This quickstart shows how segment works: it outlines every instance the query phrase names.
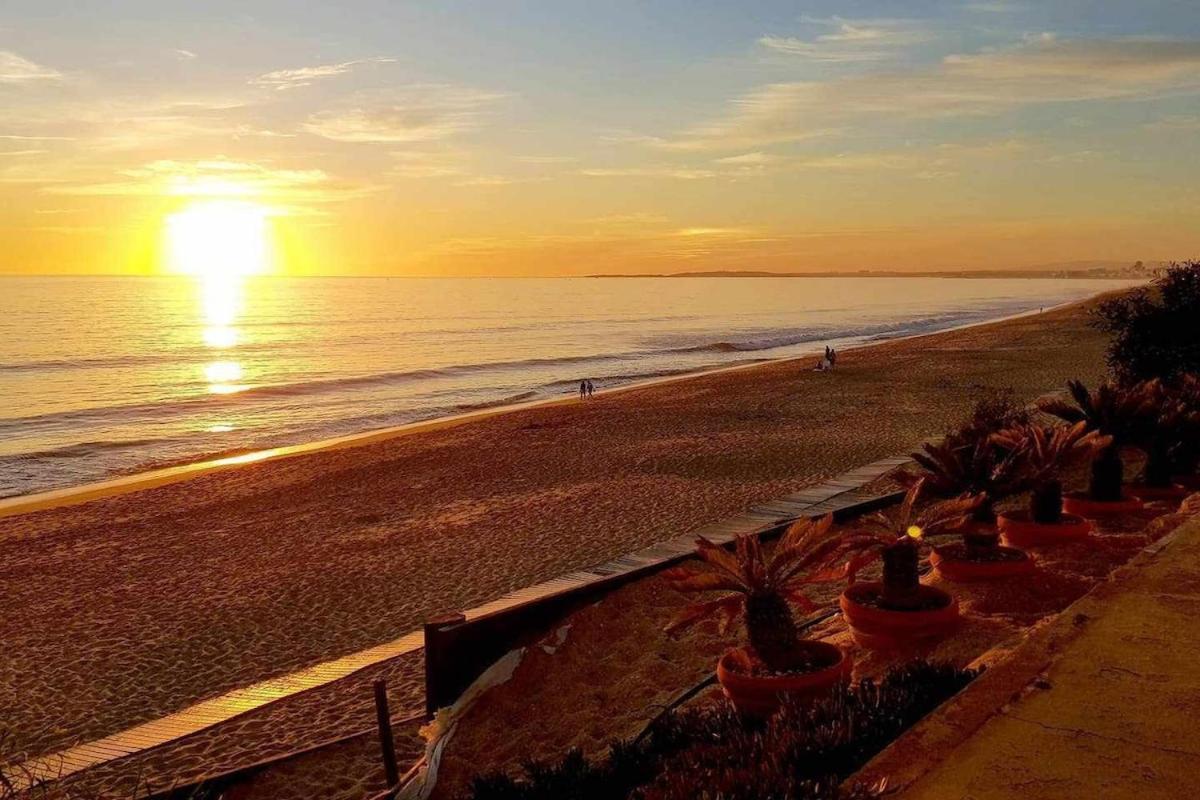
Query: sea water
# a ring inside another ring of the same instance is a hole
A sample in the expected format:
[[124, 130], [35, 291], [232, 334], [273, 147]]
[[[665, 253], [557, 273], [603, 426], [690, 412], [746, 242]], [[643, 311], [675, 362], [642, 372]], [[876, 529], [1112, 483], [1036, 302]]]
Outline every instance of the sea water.
[[143, 468], [251, 448], [279, 446], [428, 419], [472, 409], [576, 392], [580, 379], [591, 379], [600, 390], [630, 382], [750, 360], [772, 359], [968, 324], [1051, 306], [1130, 284], [1111, 280], [895, 278], [582, 278], [540, 279], [296, 278], [265, 277], [0, 277], [0, 497], [73, 485]]

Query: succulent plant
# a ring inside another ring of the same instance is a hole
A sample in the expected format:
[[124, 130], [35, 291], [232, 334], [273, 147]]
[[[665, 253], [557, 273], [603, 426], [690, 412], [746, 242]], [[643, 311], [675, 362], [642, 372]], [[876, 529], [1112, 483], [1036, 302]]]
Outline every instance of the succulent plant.
[[963, 497], [933, 503], [917, 511], [917, 504], [927, 483], [921, 478], [911, 486], [899, 507], [891, 514], [880, 512], [865, 519], [859, 529], [846, 537], [842, 545], [842, 552], [851, 555], [844, 568], [845, 575], [852, 584], [858, 572], [878, 558], [883, 560], [882, 591], [881, 602], [887, 607], [897, 609], [912, 609], [920, 605], [919, 573], [920, 547], [926, 537], [957, 529], [966, 524], [982, 500], [979, 496]]
[[1049, 426], [1027, 423], [993, 434], [993, 442], [1001, 448], [1015, 454], [1025, 483], [1031, 491], [1030, 512], [1033, 521], [1044, 524], [1058, 524], [1062, 517], [1062, 483], [1059, 476], [1063, 469], [1078, 461], [1091, 457], [1111, 443], [1111, 438], [1089, 429], [1085, 420], [1066, 426]]
[[1148, 413], [1152, 412], [1146, 383], [1123, 387], [1111, 382], [1101, 383], [1093, 393], [1079, 381], [1072, 381], [1067, 384], [1074, 404], [1056, 398], [1042, 401], [1039, 405], [1046, 412], [1073, 424], [1084, 422], [1088, 428], [1110, 438], [1109, 444], [1097, 452], [1092, 462], [1088, 496], [1097, 501], [1117, 501], [1121, 499], [1124, 476], [1124, 466], [1121, 455], [1121, 447], [1130, 444]]
[[1189, 387], [1173, 388], [1155, 380], [1141, 386], [1145, 401], [1144, 414], [1129, 436], [1131, 443], [1143, 451], [1146, 456], [1142, 479], [1145, 484], [1156, 487], [1165, 487], [1171, 484], [1173, 476], [1188, 467], [1200, 437], [1200, 409], [1195, 408], [1186, 392]]
[[829, 566], [842, 546], [842, 537], [832, 530], [832, 515], [819, 520], [801, 519], [791, 525], [768, 555], [757, 535], [738, 536], [733, 553], [704, 538], [697, 540], [697, 555], [708, 568], [678, 567], [663, 573], [675, 589], [685, 592], [727, 591], [721, 598], [692, 604], [667, 626], [667, 632], [674, 632], [710, 618], [718, 618], [722, 632], [740, 617], [744, 619], [751, 650], [770, 671], [781, 673], [793, 668], [800, 639], [792, 604], [809, 611], [817, 607], [807, 595], [809, 584], [836, 579], [840, 572]]

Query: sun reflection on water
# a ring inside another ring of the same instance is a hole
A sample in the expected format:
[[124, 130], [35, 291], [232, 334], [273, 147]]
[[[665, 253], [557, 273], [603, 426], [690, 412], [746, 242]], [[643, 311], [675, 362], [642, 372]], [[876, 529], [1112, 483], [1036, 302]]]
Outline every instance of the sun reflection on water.
[[176, 272], [193, 276], [196, 281], [200, 305], [203, 344], [213, 352], [213, 359], [203, 367], [203, 377], [211, 394], [233, 394], [245, 390], [243, 364], [233, 356], [241, 338], [237, 323], [243, 306], [247, 277], [267, 271], [270, 254], [266, 207], [241, 200], [203, 200], [194, 202], [166, 218], [165, 226], [171, 266]]

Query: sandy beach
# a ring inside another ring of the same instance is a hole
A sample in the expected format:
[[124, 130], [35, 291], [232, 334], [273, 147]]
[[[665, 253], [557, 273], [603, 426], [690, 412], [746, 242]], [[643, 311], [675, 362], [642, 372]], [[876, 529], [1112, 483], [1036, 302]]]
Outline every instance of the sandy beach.
[[1089, 327], [1084, 305], [1033, 316], [846, 352], [834, 374], [813, 373], [810, 361], [777, 363], [478, 420], [467, 425], [247, 466], [140, 492], [0, 520], [0, 642], [0, 707], [17, 747], [36, 754], [115, 731], [236, 687], [398, 637], [437, 611], [460, 608], [686, 531], [877, 458], [903, 451], [949, 424], [989, 388], [1010, 388], [1029, 399], [1076, 377], [1091, 381], [1102, 371], [1104, 338]]

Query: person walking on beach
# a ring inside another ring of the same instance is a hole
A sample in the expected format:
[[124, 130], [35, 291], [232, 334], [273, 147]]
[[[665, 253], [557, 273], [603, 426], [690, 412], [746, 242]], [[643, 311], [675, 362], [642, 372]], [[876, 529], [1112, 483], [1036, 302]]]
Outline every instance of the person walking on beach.
[[579, 386], [579, 391], [580, 399], [586, 399], [587, 395], [587, 386], [588, 382], [585, 380], [581, 380]]
[[587, 388], [587, 397], [590, 399], [594, 396], [594, 384], [591, 379], [586, 380]]
[[832, 348], [828, 348], [828, 353], [827, 358], [829, 362], [829, 369], [832, 370], [836, 365], [837, 355], [836, 350]]

